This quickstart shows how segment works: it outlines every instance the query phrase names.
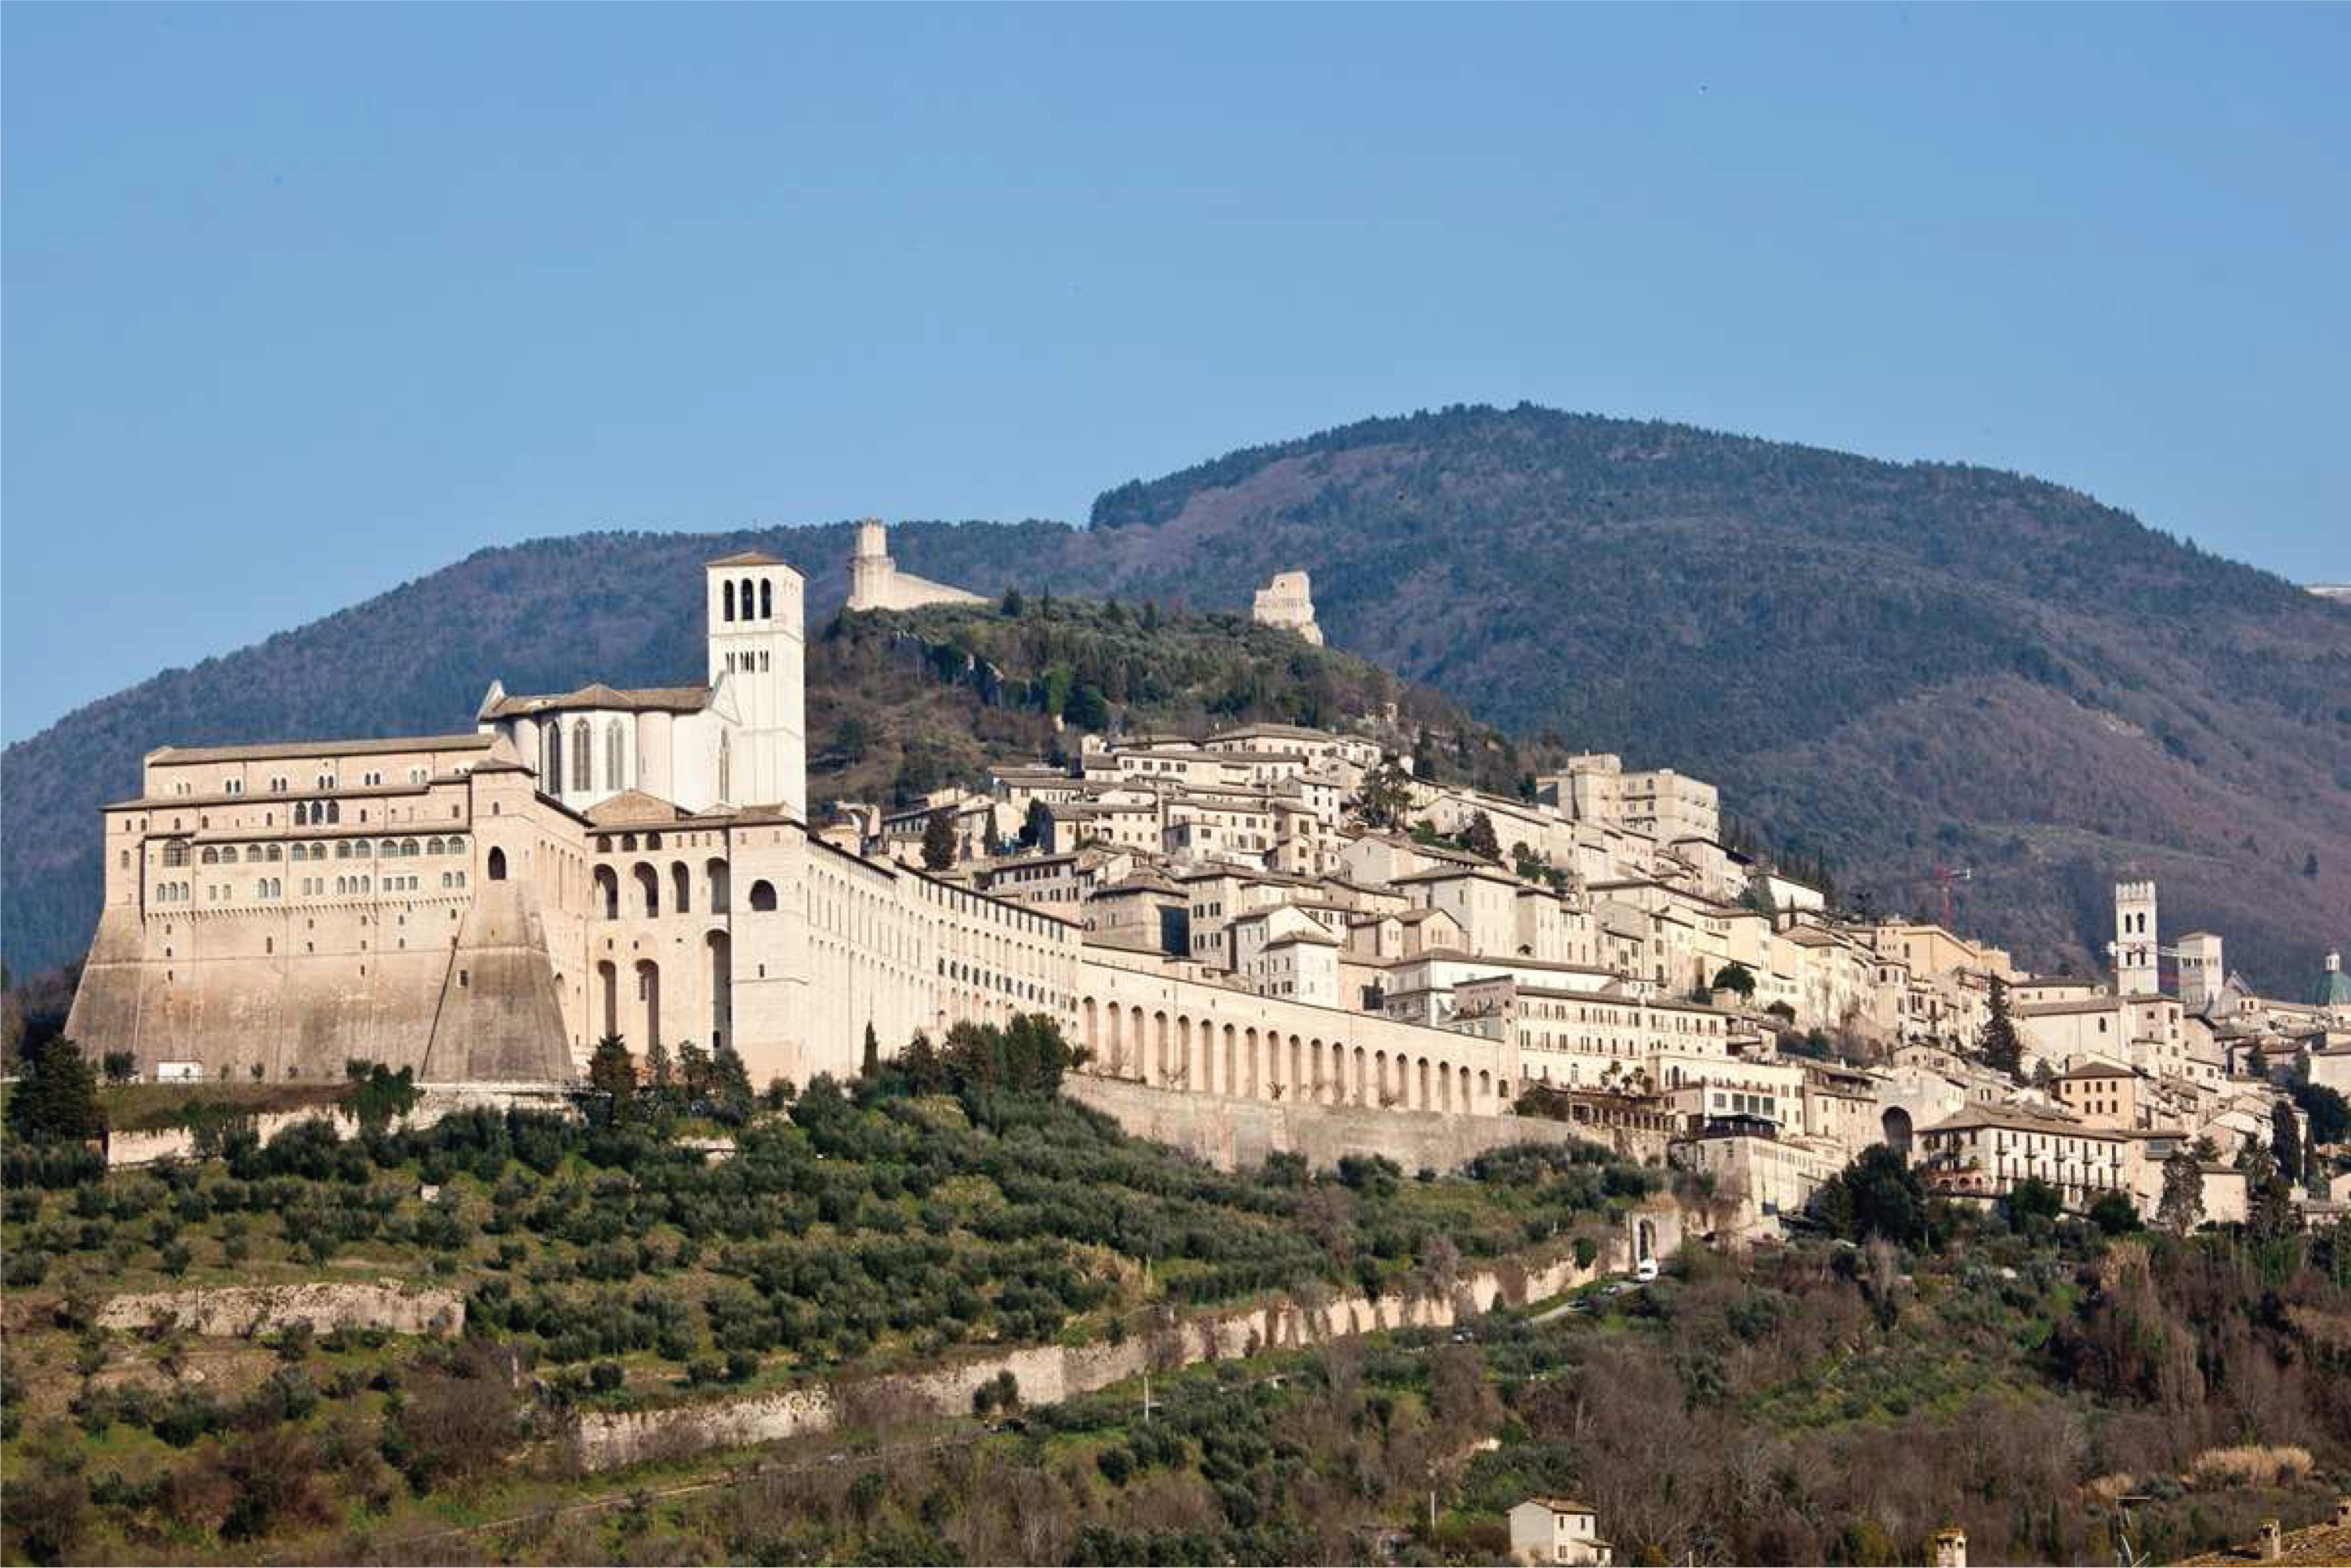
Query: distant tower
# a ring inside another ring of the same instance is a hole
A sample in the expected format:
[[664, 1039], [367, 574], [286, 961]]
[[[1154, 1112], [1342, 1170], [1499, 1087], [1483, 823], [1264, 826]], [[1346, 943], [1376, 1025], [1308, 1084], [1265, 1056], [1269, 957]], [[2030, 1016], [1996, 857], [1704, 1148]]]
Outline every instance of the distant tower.
[[844, 608], [852, 612], [884, 610], [908, 611], [930, 605], [982, 604], [985, 597], [899, 570], [889, 552], [885, 525], [872, 517], [859, 523], [851, 563], [851, 591]]
[[2151, 881], [2116, 883], [2115, 888], [2116, 937], [2113, 950], [2118, 996], [2147, 996], [2159, 993], [2158, 931], [2156, 884]]
[[851, 563], [852, 588], [846, 607], [855, 612], [884, 607], [889, 604], [893, 565], [888, 551], [885, 526], [879, 519], [868, 518], [857, 524], [855, 546]]
[[722, 739], [715, 792], [726, 806], [777, 806], [797, 820], [805, 821], [806, 758], [803, 678], [803, 579], [797, 570], [773, 556], [753, 550], [712, 562], [705, 568], [708, 680], [715, 686], [725, 681], [738, 726]]
[[1293, 630], [1313, 645], [1323, 645], [1324, 638], [1315, 620], [1309, 573], [1302, 570], [1274, 574], [1267, 588], [1256, 591], [1251, 612], [1257, 623]]
[[2197, 931], [2183, 936], [2178, 939], [2178, 993], [2186, 1013], [2195, 1016], [2206, 1016], [2220, 1002], [2227, 978], [2223, 938], [2218, 934]]

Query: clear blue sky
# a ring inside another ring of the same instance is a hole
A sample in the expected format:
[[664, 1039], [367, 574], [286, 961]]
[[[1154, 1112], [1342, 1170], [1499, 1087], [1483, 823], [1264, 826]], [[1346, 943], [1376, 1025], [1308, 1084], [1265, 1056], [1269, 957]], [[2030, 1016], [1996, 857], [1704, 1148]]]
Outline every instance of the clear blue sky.
[[607, 526], [695, 528], [858, 516], [1079, 518], [1102, 486], [1370, 413], [1479, 400], [1655, 416], [1894, 456], [1968, 459], [2064, 480], [2228, 554], [2303, 579], [2351, 577], [2351, 9], [2311, 8], [957, 8], [7, 6], [0, 39], [0, 356], [5, 444], [0, 483], [0, 730], [13, 739], [143, 675], [294, 626], [492, 543]]

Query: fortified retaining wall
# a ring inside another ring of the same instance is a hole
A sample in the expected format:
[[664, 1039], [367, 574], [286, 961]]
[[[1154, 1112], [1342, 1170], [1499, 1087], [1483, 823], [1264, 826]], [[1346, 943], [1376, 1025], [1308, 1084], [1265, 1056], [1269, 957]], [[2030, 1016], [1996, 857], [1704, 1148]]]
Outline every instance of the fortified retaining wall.
[[115, 1296], [99, 1307], [96, 1322], [101, 1329], [137, 1333], [169, 1323], [203, 1338], [242, 1338], [281, 1330], [297, 1322], [308, 1322], [315, 1332], [371, 1328], [404, 1334], [448, 1338], [461, 1332], [465, 1319], [464, 1300], [454, 1292], [387, 1281], [373, 1284], [315, 1282], [270, 1287], [232, 1287]]
[[1290, 1301], [1179, 1319], [1160, 1333], [1131, 1334], [1122, 1344], [1031, 1347], [971, 1358], [935, 1371], [856, 1380], [835, 1386], [811, 1385], [727, 1401], [640, 1412], [584, 1414], [573, 1432], [581, 1468], [595, 1470], [719, 1447], [744, 1446], [822, 1434], [863, 1410], [969, 1414], [975, 1391], [1008, 1371], [1025, 1405], [1050, 1405], [1155, 1372], [1207, 1360], [1238, 1358], [1270, 1348], [1301, 1348], [1363, 1333], [1405, 1327], [1445, 1327], [1502, 1304], [1520, 1305], [1558, 1294], [1625, 1265], [1634, 1242], [1620, 1233], [1589, 1268], [1578, 1268], [1571, 1254], [1501, 1261], [1462, 1274], [1451, 1291], [1427, 1295], [1341, 1296], [1316, 1306]]
[[[422, 1090], [416, 1104], [407, 1115], [394, 1124], [394, 1130], [427, 1127], [452, 1113], [478, 1107], [503, 1111], [516, 1106], [571, 1113], [569, 1098], [559, 1090], [534, 1085], [452, 1084]], [[185, 1128], [169, 1128], [110, 1133], [106, 1143], [107, 1164], [111, 1167], [144, 1166], [164, 1158], [193, 1158], [194, 1135]], [[254, 1130], [264, 1143], [287, 1127], [304, 1121], [325, 1119], [345, 1140], [359, 1134], [358, 1118], [349, 1111], [332, 1107], [315, 1107], [256, 1114], [253, 1120]], [[191, 1099], [202, 1098], [203, 1090], [192, 1085]]]
[[1625, 1130], [1600, 1132], [1543, 1118], [1269, 1102], [1155, 1087], [1122, 1079], [1071, 1073], [1062, 1082], [1068, 1097], [1113, 1118], [1129, 1134], [1170, 1145], [1226, 1171], [1251, 1167], [1275, 1153], [1298, 1153], [1318, 1168], [1331, 1168], [1343, 1155], [1384, 1155], [1405, 1170], [1453, 1170], [1491, 1149], [1519, 1143], [1603, 1142], [1623, 1156], [1646, 1162], [1664, 1158], [1666, 1140], [1656, 1134]]

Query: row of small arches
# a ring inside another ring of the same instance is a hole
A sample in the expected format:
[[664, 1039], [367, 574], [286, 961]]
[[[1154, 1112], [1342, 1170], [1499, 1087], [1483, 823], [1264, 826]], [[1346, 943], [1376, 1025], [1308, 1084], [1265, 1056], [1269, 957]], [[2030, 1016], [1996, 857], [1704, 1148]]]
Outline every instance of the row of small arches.
[[737, 583], [729, 581], [723, 584], [723, 619], [728, 622], [773, 619], [772, 582], [767, 579], [755, 581], [748, 578], [740, 580], [739, 595]]
[[[385, 858], [465, 854], [468, 841], [459, 835], [446, 838], [381, 840], [380, 846], [369, 839], [336, 841], [332, 852], [333, 859], [368, 858], [372, 853]], [[197, 857], [202, 865], [216, 865], [272, 862], [282, 861], [321, 861], [330, 858], [327, 843], [310, 843], [244, 845], [241, 857], [238, 846], [204, 846]], [[191, 864], [191, 848], [184, 841], [175, 841], [165, 845], [162, 862], [169, 868]]]
[[1079, 1007], [1081, 1035], [1101, 1071], [1205, 1093], [1297, 1103], [1442, 1111], [1490, 1112], [1510, 1088], [1491, 1072], [1427, 1056], [1374, 1050], [1269, 1030], [1153, 1011], [1087, 997]]
[[[684, 862], [673, 862], [668, 868], [667, 908], [664, 907], [664, 877], [660, 867], [641, 861], [630, 867], [627, 881], [632, 894], [625, 912], [629, 917], [657, 918], [664, 915], [694, 914], [695, 877]], [[705, 913], [715, 915], [729, 914], [731, 873], [727, 861], [713, 857], [705, 862], [703, 879]], [[595, 908], [603, 919], [617, 920], [623, 916], [622, 879], [613, 866], [599, 864], [594, 870]], [[778, 904], [774, 883], [761, 878], [753, 882], [748, 892], [749, 908], [756, 912], [773, 912]]]

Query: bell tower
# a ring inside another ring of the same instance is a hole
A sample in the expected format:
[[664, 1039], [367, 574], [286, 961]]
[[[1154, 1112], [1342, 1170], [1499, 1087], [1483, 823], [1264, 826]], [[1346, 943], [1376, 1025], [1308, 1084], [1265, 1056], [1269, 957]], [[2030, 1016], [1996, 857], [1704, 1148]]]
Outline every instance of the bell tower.
[[729, 806], [776, 806], [800, 821], [806, 814], [806, 751], [804, 707], [803, 578], [798, 570], [772, 555], [750, 550], [711, 562], [705, 568], [708, 681], [714, 687], [725, 682], [738, 724], [722, 741], [717, 795]]
[[2154, 881], [2119, 883], [2115, 886], [2116, 937], [2113, 949], [2118, 997], [2158, 995], [2160, 987], [2157, 893]]

